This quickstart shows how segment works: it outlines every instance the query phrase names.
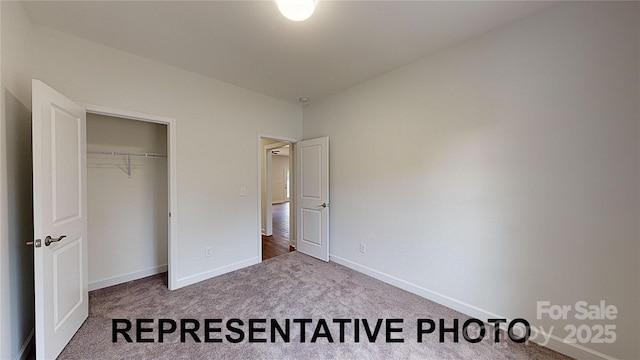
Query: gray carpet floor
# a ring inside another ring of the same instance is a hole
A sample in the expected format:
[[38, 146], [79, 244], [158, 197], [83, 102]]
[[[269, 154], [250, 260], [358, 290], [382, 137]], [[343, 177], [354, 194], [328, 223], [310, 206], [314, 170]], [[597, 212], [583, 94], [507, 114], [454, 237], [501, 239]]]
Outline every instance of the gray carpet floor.
[[[453, 310], [334, 263], [325, 263], [299, 253], [293, 252], [244, 269], [223, 275], [174, 291], [169, 291], [166, 286], [166, 273], [90, 292], [90, 316], [61, 354], [59, 359], [529, 359], [568, 359], [566, 357], [546, 348], [530, 343], [520, 344], [508, 341], [495, 344], [491, 338], [492, 328], [487, 326], [487, 335], [483, 341], [476, 343], [466, 342], [460, 334], [459, 342], [454, 343], [452, 334], [448, 332], [442, 344], [436, 332], [425, 335], [422, 343], [417, 343], [416, 320], [423, 318], [444, 319], [450, 324], [453, 319], [459, 319], [461, 325], [468, 317]], [[345, 326], [344, 343], [339, 341], [339, 326], [331, 320], [340, 318], [349, 319], [367, 319], [373, 331], [377, 319], [404, 319], [402, 324], [392, 325], [403, 329], [402, 333], [394, 333], [392, 338], [404, 338], [404, 343], [389, 343], [385, 341], [385, 324], [381, 326], [380, 333], [375, 342], [369, 342], [362, 323], [360, 325], [360, 342], [355, 342], [353, 322]], [[135, 342], [135, 319], [153, 319], [153, 323], [143, 325], [154, 331], [140, 334], [142, 338], [156, 339], [154, 343], [127, 343], [122, 335], [118, 335], [118, 343], [112, 342], [112, 322], [114, 318], [132, 319], [133, 328], [129, 333]], [[277, 336], [274, 343], [270, 341], [270, 319], [276, 319], [283, 328], [286, 320], [308, 318], [314, 321], [306, 326], [305, 343], [301, 342], [300, 323], [291, 323], [290, 343]], [[188, 333], [184, 343], [179, 340], [180, 319], [198, 319], [202, 328], [196, 333], [203, 342], [197, 343]], [[266, 343], [253, 343], [248, 341], [248, 319], [268, 319], [266, 324], [256, 325], [266, 329], [264, 333], [256, 333], [256, 338], [268, 339]], [[175, 333], [165, 335], [163, 343], [158, 343], [158, 324], [160, 317], [177, 321], [177, 329]], [[204, 319], [223, 319], [215, 325], [222, 329], [210, 337], [223, 340], [217, 343], [204, 342]], [[225, 335], [237, 340], [238, 334], [228, 329], [225, 324], [231, 318], [241, 319], [245, 326], [232, 325], [243, 330], [245, 337], [239, 344], [226, 341]], [[313, 344], [310, 339], [321, 318], [325, 319], [334, 343], [329, 342], [326, 336], [318, 336]]]

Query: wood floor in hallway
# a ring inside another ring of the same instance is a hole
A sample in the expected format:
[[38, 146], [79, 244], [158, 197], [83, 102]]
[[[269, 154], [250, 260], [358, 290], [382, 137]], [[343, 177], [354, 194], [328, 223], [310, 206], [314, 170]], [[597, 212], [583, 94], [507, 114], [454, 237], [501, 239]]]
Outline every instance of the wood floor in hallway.
[[273, 226], [273, 235], [269, 236], [262, 236], [262, 260], [264, 260], [288, 253], [290, 250], [290, 242], [289, 233], [290, 235], [289, 219], [290, 203], [288, 202], [279, 204], [275, 204], [272, 206]]

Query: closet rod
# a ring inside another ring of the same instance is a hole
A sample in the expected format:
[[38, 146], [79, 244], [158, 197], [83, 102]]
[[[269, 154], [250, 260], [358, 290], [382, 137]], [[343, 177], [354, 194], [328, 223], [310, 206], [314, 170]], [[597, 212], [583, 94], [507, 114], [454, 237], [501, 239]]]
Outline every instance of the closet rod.
[[91, 154], [103, 155], [120, 156], [134, 156], [152, 158], [165, 158], [168, 156], [164, 155], [155, 153], [130, 153], [126, 152], [106, 151], [89, 151], [86, 153]]

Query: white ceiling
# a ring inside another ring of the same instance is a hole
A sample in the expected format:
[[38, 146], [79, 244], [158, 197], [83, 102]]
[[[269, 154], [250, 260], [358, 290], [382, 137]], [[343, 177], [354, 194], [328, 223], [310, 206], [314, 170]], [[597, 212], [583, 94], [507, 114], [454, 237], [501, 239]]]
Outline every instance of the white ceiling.
[[301, 97], [309, 97], [313, 101], [354, 85], [521, 18], [552, 4], [547, 1], [343, 1], [319, 0], [314, 15], [306, 22], [292, 22], [281, 16], [274, 1], [237, 1], [25, 1], [24, 7], [33, 22], [121, 50], [204, 75], [291, 102], [296, 102]]

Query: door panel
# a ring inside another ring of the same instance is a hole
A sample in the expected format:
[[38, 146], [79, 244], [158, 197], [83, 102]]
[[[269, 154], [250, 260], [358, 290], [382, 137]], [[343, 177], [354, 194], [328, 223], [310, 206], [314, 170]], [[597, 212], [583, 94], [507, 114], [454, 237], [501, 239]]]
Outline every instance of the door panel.
[[322, 146], [317, 144], [312, 144], [301, 149], [302, 155], [302, 183], [301, 196], [306, 199], [311, 200], [322, 200], [322, 171], [321, 167], [322, 155]]
[[33, 103], [33, 157], [34, 229], [35, 242], [34, 251], [34, 283], [36, 314], [35, 332], [36, 336], [36, 357], [40, 359], [56, 358], [88, 316], [87, 255], [87, 245], [86, 167], [86, 114], [83, 108], [40, 81], [32, 80]]
[[53, 104], [51, 122], [52, 130], [51, 134], [52, 176], [52, 191], [53, 199], [52, 203], [53, 219], [55, 225], [67, 220], [72, 221], [80, 216], [82, 208], [79, 190], [81, 176], [80, 172], [82, 168], [81, 158], [78, 147], [81, 119]]
[[302, 224], [303, 228], [302, 235], [302, 241], [310, 243], [316, 245], [322, 245], [322, 231], [321, 227], [322, 221], [322, 213], [320, 210], [302, 209], [303, 215], [303, 220]]
[[82, 291], [82, 281], [81, 270], [78, 265], [81, 261], [82, 247], [81, 239], [77, 239], [62, 247], [53, 251], [53, 288], [54, 294], [53, 298], [54, 302], [54, 328], [56, 329], [64, 325], [65, 322], [81, 304], [84, 297]]
[[329, 261], [329, 137], [315, 139], [301, 141], [296, 144], [296, 150], [297, 198], [296, 207], [298, 216], [297, 239], [297, 250], [325, 261]]

